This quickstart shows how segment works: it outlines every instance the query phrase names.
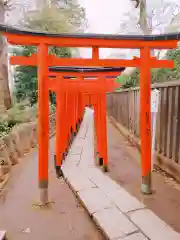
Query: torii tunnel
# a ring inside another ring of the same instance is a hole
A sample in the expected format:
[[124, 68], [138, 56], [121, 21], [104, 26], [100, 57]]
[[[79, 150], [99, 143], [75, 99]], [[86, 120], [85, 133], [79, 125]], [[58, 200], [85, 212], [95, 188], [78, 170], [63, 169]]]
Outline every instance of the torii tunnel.
[[[81, 73], [72, 73], [70, 75], [68, 71], [57, 73], [57, 71], [51, 71], [51, 76], [49, 73], [49, 67], [57, 66], [64, 67], [70, 67], [74, 66], [81, 67], [92, 67], [96, 68], [101, 67], [105, 68], [124, 67], [137, 67], [140, 71], [140, 128], [141, 150], [141, 158], [142, 178], [141, 191], [146, 194], [151, 194], [151, 125], [150, 102], [151, 90], [150, 92], [151, 76], [151, 68], [174, 68], [173, 60], [158, 60], [150, 54], [152, 49], [171, 49], [176, 48], [180, 37], [179, 33], [155, 35], [123, 35], [101, 34], [53, 34], [42, 32], [31, 31], [12, 27], [0, 24], [0, 30], [1, 34], [7, 37], [7, 41], [11, 44], [16, 45], [30, 45], [37, 46], [38, 52], [29, 57], [19, 56], [12, 56], [10, 63], [16, 65], [25, 65], [38, 66], [38, 130], [39, 158], [39, 175], [40, 201], [45, 204], [48, 200], [48, 155], [49, 141], [48, 137], [49, 121], [49, 89], [55, 91], [57, 96], [57, 100], [56, 163], [56, 170], [60, 169], [62, 161], [62, 154], [68, 150], [68, 143], [71, 139], [72, 134], [76, 134], [78, 123], [82, 120], [85, 103], [83, 99], [86, 90], [93, 98], [93, 103], [95, 110], [95, 123], [97, 143], [97, 151], [99, 155], [99, 159], [103, 159], [103, 165], [106, 170], [107, 164], [107, 153], [105, 147], [101, 143], [101, 138], [106, 139], [106, 131], [102, 131], [106, 128], [105, 120], [106, 116], [105, 93], [116, 89], [116, 85], [114, 81], [115, 77], [110, 70], [105, 74], [100, 71], [94, 75], [93, 71], [88, 72], [90, 79], [84, 80], [86, 76]], [[53, 55], [49, 55], [48, 50], [49, 46], [83, 48], [92, 48], [92, 59], [76, 58], [58, 58]], [[126, 59], [99, 59], [99, 48], [117, 48], [140, 49], [140, 58]], [[76, 77], [76, 79], [65, 79], [69, 76]], [[65, 116], [62, 117], [63, 109], [66, 109]], [[99, 129], [99, 122], [103, 121], [102, 125]], [[108, 81], [107, 75], [111, 77]]]
[[[56, 125], [56, 153], [55, 160], [56, 172], [58, 176], [62, 176], [61, 166], [63, 158], [67, 155], [69, 144], [76, 135], [82, 120], [82, 116], [86, 105], [90, 105], [94, 108], [95, 116], [94, 120], [97, 138], [95, 140], [96, 143], [95, 156], [99, 162], [99, 165], [103, 165], [104, 172], [108, 170], [107, 156], [107, 147], [106, 124], [106, 112], [101, 110], [106, 108], [106, 92], [110, 92], [115, 91], [119, 84], [117, 84], [115, 80], [125, 68], [98, 68], [90, 67], [92, 68], [68, 67], [49, 67], [49, 89], [56, 93], [56, 122], [61, 123]], [[69, 109], [65, 106], [69, 106]]]

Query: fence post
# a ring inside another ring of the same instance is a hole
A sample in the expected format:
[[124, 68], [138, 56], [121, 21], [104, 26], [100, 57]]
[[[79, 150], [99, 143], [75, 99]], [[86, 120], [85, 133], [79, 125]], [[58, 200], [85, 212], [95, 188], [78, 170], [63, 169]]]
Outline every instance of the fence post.
[[154, 170], [155, 158], [155, 145], [156, 133], [156, 129], [157, 115], [159, 107], [160, 91], [156, 89], [155, 89], [151, 91], [151, 111], [152, 127], [152, 159], [151, 163], [152, 163], [151, 169], [152, 171]]

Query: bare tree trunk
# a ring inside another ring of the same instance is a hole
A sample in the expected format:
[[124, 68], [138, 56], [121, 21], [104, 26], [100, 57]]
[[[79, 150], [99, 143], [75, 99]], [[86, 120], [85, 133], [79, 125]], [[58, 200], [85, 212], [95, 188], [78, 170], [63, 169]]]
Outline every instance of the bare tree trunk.
[[[146, 0], [140, 0], [140, 11], [139, 24], [141, 29], [145, 35], [150, 35], [152, 32], [152, 26], [150, 26], [148, 25], [147, 14], [147, 7]], [[151, 56], [155, 56], [155, 51], [153, 48], [151, 51]]]
[[146, 0], [140, 0], [140, 12], [139, 23], [140, 27], [144, 34], [151, 34], [151, 30], [148, 25], [147, 17], [147, 13]]
[[[139, 22], [138, 23], [140, 27], [141, 31], [142, 29], [143, 34], [148, 35], [152, 33], [152, 26], [149, 26], [148, 24], [147, 15], [147, 11], [146, 0], [131, 0], [134, 1], [138, 4], [135, 6], [140, 8]], [[126, 76], [130, 76], [138, 69], [136, 68], [132, 68], [134, 67], [130, 68], [130, 67], [128, 68], [121, 74]], [[155, 56], [155, 52], [153, 48], [151, 51], [151, 56]]]
[[[3, 108], [1, 105], [0, 110], [1, 109], [9, 109], [11, 106], [11, 97], [9, 87], [8, 70], [8, 57], [7, 52], [8, 52], [7, 48], [7, 44], [6, 39], [2, 36], [0, 36], [0, 80], [1, 98], [2, 98], [3, 96], [4, 100], [0, 99], [0, 105], [4, 104]], [[3, 23], [5, 18], [5, 10], [3, 5], [1, 2], [0, 7], [0, 22]]]
[[51, 4], [51, 0], [36, 0], [36, 7], [37, 9], [41, 9], [49, 4]]

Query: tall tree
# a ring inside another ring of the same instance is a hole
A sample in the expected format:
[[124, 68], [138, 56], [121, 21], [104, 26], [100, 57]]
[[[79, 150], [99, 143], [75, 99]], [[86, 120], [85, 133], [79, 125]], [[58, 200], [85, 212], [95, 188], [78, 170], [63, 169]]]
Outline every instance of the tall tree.
[[78, 4], [77, 4], [75, 0], [41, 0], [42, 1], [36, 0], [38, 8], [37, 9], [32, 11], [28, 11], [20, 22], [21, 25], [28, 28], [36, 30], [42, 30], [52, 32], [78, 32], [83, 31], [86, 27], [87, 23], [85, 14], [85, 10]]
[[[5, 111], [5, 110], [10, 108], [11, 106], [11, 98], [9, 86], [8, 71], [8, 57], [7, 42], [5, 38], [6, 37], [0, 36], [0, 92], [1, 90], [0, 99], [0, 113], [6, 112]], [[10, 5], [10, 2], [6, 0], [0, 0], [0, 23], [4, 23], [5, 19], [5, 15], [7, 10], [9, 10]]]
[[[162, 0], [161, 2], [142, 0], [130, 0], [134, 5], [132, 7], [132, 11], [130, 11], [125, 14], [126, 20], [121, 22], [120, 27], [120, 32], [126, 33], [145, 34], [150, 34], [177, 31], [180, 29], [180, 1], [175, 2], [171, 0]], [[137, 68], [128, 68], [124, 73], [125, 75], [130, 76], [136, 72]], [[161, 56], [161, 51], [152, 50], [150, 55], [160, 58]]]
[[[30, 29], [50, 32], [55, 33], [76, 32], [81, 30], [84, 28], [84, 24], [85, 16], [81, 12], [81, 8], [76, 4], [76, 11], [70, 9], [66, 4], [62, 6], [57, 3], [60, 1], [55, 1], [57, 2], [44, 3], [44, 1], [42, 5], [38, 5], [39, 9], [32, 11], [28, 11], [20, 23], [24, 27]], [[15, 81], [16, 96], [20, 100], [24, 98], [28, 98], [31, 104], [36, 103], [37, 99], [37, 67], [18, 66], [17, 68], [16, 66]], [[72, 57], [72, 49], [68, 48], [49, 47], [49, 53], [54, 54], [58, 57]], [[21, 55], [30, 56], [31, 54], [36, 52], [36, 47], [33, 46], [31, 47], [24, 46], [14, 52], [15, 55]], [[52, 94], [50, 94], [51, 100], [55, 100]], [[74, 7], [75, 10], [75, 4]], [[18, 51], [21, 50], [21, 52]]]

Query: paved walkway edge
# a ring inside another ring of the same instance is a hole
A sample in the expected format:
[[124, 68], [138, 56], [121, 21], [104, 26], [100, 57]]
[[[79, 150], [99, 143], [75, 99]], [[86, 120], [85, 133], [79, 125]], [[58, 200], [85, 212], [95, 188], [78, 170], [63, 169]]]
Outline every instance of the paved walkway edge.
[[66, 181], [87, 210], [89, 214], [106, 237], [107, 239], [114, 240], [162, 240], [180, 240], [180, 234], [175, 231], [158, 217], [144, 205], [126, 191], [119, 185], [105, 174], [96, 166], [93, 154], [94, 154], [94, 149], [93, 144], [94, 139], [93, 134], [93, 114], [91, 110], [87, 109], [79, 132], [71, 147], [70, 151], [62, 168]]

